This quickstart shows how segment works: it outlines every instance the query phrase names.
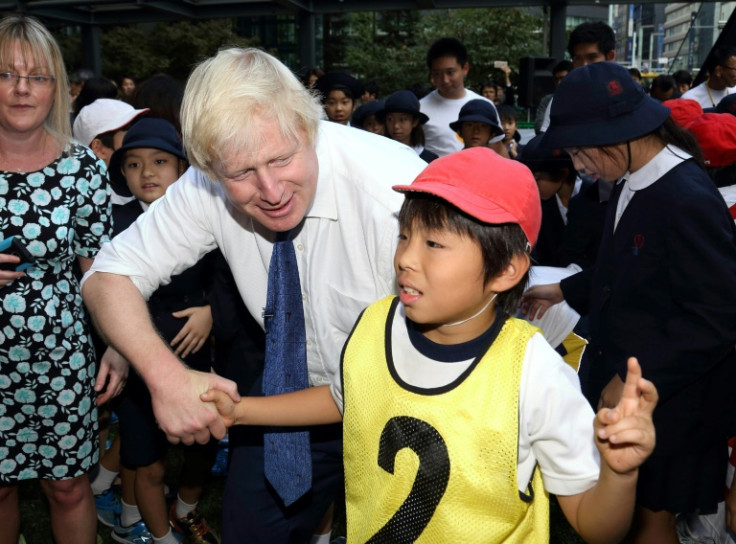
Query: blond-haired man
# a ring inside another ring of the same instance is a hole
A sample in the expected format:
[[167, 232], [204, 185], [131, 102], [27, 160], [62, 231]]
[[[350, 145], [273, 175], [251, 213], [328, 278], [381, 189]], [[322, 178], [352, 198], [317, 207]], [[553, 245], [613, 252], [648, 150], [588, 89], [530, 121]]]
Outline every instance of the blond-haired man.
[[[143, 300], [159, 285], [196, 262], [206, 252], [218, 246], [229, 263], [243, 301], [256, 320], [263, 325], [271, 253], [276, 233], [291, 232], [300, 276], [305, 322], [307, 362], [310, 385], [325, 384], [338, 373], [341, 348], [360, 312], [373, 300], [395, 291], [392, 259], [397, 237], [396, 214], [402, 199], [390, 189], [393, 184], [410, 182], [425, 165], [411, 149], [362, 131], [320, 121], [321, 106], [281, 62], [256, 49], [225, 49], [196, 68], [188, 82], [182, 107], [182, 136], [192, 167], [140, 220], [101, 252], [83, 286], [85, 300], [104, 334], [137, 369], [150, 389], [157, 420], [171, 439], [190, 443], [224, 435], [225, 429], [213, 408], [199, 402], [198, 395], [213, 386], [237, 398], [237, 385], [221, 377], [186, 370], [152, 328]], [[340, 428], [311, 430], [312, 490], [288, 508], [264, 481], [262, 430], [231, 433], [231, 466], [224, 502], [223, 538], [225, 542], [307, 542], [341, 485]]]

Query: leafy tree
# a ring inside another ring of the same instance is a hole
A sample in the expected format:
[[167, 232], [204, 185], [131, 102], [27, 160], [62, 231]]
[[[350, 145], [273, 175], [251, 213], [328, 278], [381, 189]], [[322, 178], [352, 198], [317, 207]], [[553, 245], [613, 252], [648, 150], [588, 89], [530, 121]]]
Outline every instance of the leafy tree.
[[[166, 58], [151, 46], [151, 34], [155, 34], [158, 30], [150, 31], [143, 30], [150, 25], [137, 25], [133, 26], [121, 26], [104, 29], [101, 35], [102, 61], [102, 74], [117, 81], [124, 77], [131, 77], [137, 81], [141, 81], [156, 71], [165, 71], [168, 63]], [[158, 29], [165, 25], [156, 25]]]
[[542, 17], [523, 9], [512, 8], [456, 9], [415, 12], [350, 13], [351, 40], [344, 49], [344, 63], [356, 76], [377, 82], [385, 94], [418, 83], [427, 84], [426, 51], [433, 41], [444, 36], [456, 37], [465, 44], [469, 52], [470, 70], [466, 85], [472, 89], [490, 77], [498, 78], [499, 74], [494, 72], [493, 61], [506, 59], [512, 68], [518, 66], [521, 57], [539, 54], [542, 48]]
[[163, 70], [177, 79], [185, 80], [193, 67], [199, 62], [213, 55], [221, 48], [225, 46], [247, 46], [252, 45], [254, 41], [238, 36], [235, 32], [232, 19], [212, 19], [193, 23], [189, 22], [180, 22], [161, 25], [151, 35], [149, 41], [152, 50], [169, 62]]
[[[185, 81], [194, 64], [216, 53], [219, 48], [228, 45], [246, 46], [252, 44], [252, 40], [241, 37], [235, 33], [232, 19], [213, 19], [193, 22], [187, 21], [106, 27], [101, 34], [102, 62], [102, 72], [104, 76], [117, 80], [127, 75], [137, 80], [142, 80], [157, 72], [164, 72], [181, 81]], [[77, 31], [57, 35], [69, 72], [81, 67], [81, 34]]]
[[395, 90], [406, 88], [415, 83], [427, 85], [427, 73], [424, 60], [426, 49], [420, 33], [421, 17], [417, 12], [403, 12], [359, 13], [351, 13], [351, 31], [352, 41], [344, 50], [344, 62], [355, 76], [363, 80], [371, 80], [377, 83], [383, 95], [387, 95]]

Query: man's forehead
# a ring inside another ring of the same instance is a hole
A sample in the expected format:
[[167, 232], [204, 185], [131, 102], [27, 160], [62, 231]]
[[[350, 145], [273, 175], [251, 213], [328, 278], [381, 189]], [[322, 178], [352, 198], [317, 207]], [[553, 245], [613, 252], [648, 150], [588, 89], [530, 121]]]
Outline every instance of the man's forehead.
[[293, 136], [282, 134], [275, 121], [267, 132], [256, 131], [248, 137], [239, 138], [224, 145], [213, 164], [213, 168], [220, 174], [226, 177], [236, 174], [244, 170], [258, 167], [275, 159], [282, 158], [294, 153], [304, 146], [308, 145], [306, 136], [303, 131], [297, 130]]
[[462, 67], [455, 56], [444, 56], [436, 59], [432, 61], [432, 70], [446, 70], [452, 68], [460, 68]]
[[599, 55], [604, 56], [604, 54], [601, 50], [597, 42], [583, 42], [585, 43], [580, 43], [574, 46], [573, 50], [574, 56], [587, 56], [596, 54]]

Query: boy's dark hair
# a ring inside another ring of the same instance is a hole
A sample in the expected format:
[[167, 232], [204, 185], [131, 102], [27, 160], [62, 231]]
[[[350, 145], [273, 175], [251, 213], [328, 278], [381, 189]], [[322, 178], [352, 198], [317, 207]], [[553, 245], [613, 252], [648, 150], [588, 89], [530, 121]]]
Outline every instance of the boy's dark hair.
[[126, 125], [111, 131], [99, 134], [95, 137], [105, 146], [111, 149], [114, 149], [114, 136], [120, 131], [127, 132], [138, 119], [134, 119]]
[[366, 83], [365, 83], [363, 87], [364, 87], [364, 92], [367, 92], [368, 94], [373, 96], [377, 98], [379, 93], [379, 88], [378, 84], [374, 81], [370, 81]]
[[560, 72], [565, 71], [570, 72], [574, 67], [572, 61], [568, 60], [562, 60], [555, 65], [552, 71], [553, 75]]
[[724, 66], [729, 58], [736, 55], [736, 47], [730, 46], [724, 46], [718, 48], [713, 51], [712, 56], [712, 68], [715, 68], [717, 66]]
[[640, 70], [636, 67], [632, 67], [628, 69], [629, 74], [633, 77], [640, 80], [642, 79], [642, 75]]
[[462, 67], [468, 62], [468, 56], [466, 47], [457, 38], [446, 37], [436, 40], [430, 47], [427, 54], [427, 66], [430, 71], [432, 68], [432, 64], [436, 59], [444, 57], [454, 57]]
[[478, 94], [482, 94], [482, 92], [485, 87], [493, 87], [495, 92], [495, 90], [496, 82], [492, 80], [486, 80], [479, 86], [478, 90]]
[[650, 95], [654, 90], [658, 90], [662, 92], [667, 92], [676, 89], [676, 82], [673, 76], [672, 76], [662, 74], [654, 78], [650, 86]]
[[323, 103], [326, 102], [330, 92], [335, 91], [342, 91], [346, 97], [353, 101], [353, 102], [357, 101], [361, 95], [355, 96], [353, 92], [349, 87], [342, 85], [336, 85], [331, 87], [323, 97], [322, 100]]
[[496, 106], [497, 111], [499, 116], [502, 122], [508, 122], [517, 121], [517, 114], [516, 110], [513, 106], [502, 104]]
[[582, 23], [571, 32], [568, 43], [568, 51], [571, 57], [574, 56], [574, 49], [578, 44], [587, 43], [595, 43], [600, 51], [605, 55], [614, 50], [616, 44], [615, 35], [612, 28], [603, 22], [598, 21]]
[[114, 150], [114, 136], [117, 130], [100, 134], [96, 137], [104, 146]]
[[675, 72], [672, 76], [677, 84], [684, 84], [691, 85], [693, 80], [692, 76], [689, 71], [682, 69], [684, 70], [679, 70]]
[[[500, 274], [516, 254], [527, 254], [528, 241], [519, 224], [489, 224], [481, 222], [442, 199], [432, 195], [408, 192], [399, 214], [399, 224], [402, 229], [417, 227], [433, 230], [449, 230], [460, 235], [467, 236], [479, 243], [483, 260], [484, 274], [484, 281], [488, 282]], [[529, 272], [527, 271], [521, 281], [509, 290], [498, 294], [496, 299], [497, 307], [508, 315], [515, 315], [520, 301], [527, 284]]]

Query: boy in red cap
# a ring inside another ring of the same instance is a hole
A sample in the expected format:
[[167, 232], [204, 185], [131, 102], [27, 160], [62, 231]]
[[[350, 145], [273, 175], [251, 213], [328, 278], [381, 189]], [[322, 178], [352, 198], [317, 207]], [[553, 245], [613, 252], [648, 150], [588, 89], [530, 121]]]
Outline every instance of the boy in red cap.
[[614, 541], [625, 536], [633, 511], [638, 467], [655, 447], [651, 415], [658, 397], [652, 384], [642, 378], [637, 361], [631, 358], [625, 396], [619, 405], [594, 417], [580, 391], [576, 376], [531, 324], [511, 317], [522, 295], [541, 219], [538, 190], [531, 172], [522, 163], [502, 158], [488, 148], [476, 147], [435, 160], [410, 185], [393, 187], [407, 196], [399, 215], [399, 239], [394, 261], [401, 296], [389, 296], [365, 309], [343, 349], [341, 382], [279, 396], [242, 399], [237, 405], [217, 390], [203, 394], [202, 400], [215, 402], [225, 424], [301, 425], [343, 421], [348, 542], [543, 542], [549, 539], [548, 492], [556, 493], [568, 520], [587, 541]]

